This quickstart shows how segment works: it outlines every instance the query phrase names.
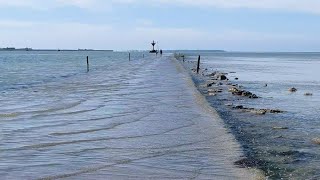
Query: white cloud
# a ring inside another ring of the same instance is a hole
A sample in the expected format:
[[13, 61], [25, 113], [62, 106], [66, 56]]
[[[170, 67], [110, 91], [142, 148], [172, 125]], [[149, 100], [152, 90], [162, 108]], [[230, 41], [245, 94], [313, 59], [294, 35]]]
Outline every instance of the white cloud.
[[0, 0], [0, 7], [4, 7], [6, 8], [11, 7], [15, 7], [26, 8], [38, 10], [45, 10], [53, 8], [58, 6], [59, 4], [54, 0]]
[[196, 0], [198, 1], [190, 0], [159, 0], [160, 2], [178, 4], [183, 4], [187, 5], [207, 7], [226, 8], [240, 8], [263, 9], [268, 9], [281, 10], [294, 11], [312, 13], [320, 13], [320, 1], [318, 0]]
[[320, 14], [320, 0], [0, 0], [0, 7], [11, 7], [11, 6], [32, 8], [37, 9], [46, 9], [64, 6], [72, 6], [81, 8], [94, 10], [95, 9], [101, 10], [102, 9], [109, 9], [112, 5], [135, 4], [142, 6], [152, 6], [156, 5], [161, 6], [185, 6], [207, 8], [238, 8], [261, 9], [267, 9], [283, 11], [288, 11], [310, 13]]

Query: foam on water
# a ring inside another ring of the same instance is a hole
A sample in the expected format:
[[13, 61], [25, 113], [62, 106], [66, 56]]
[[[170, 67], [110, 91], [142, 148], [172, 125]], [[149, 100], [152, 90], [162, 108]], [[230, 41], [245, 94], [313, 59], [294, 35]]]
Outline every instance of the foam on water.
[[[0, 112], [1, 137], [0, 146], [1, 157], [0, 166], [0, 176], [5, 179], [108, 179], [210, 179], [214, 178], [225, 179], [251, 179], [257, 176], [245, 169], [236, 168], [233, 163], [241, 158], [243, 154], [241, 148], [215, 111], [209, 107], [205, 100], [195, 88], [189, 76], [179, 64], [170, 56], [160, 57], [148, 56], [142, 60], [142, 54], [137, 53], [132, 55], [132, 61], [128, 62], [127, 53], [106, 53], [90, 54], [92, 67], [89, 73], [83, 72], [86, 66], [71, 67], [72, 62], [82, 61], [83, 55], [75, 53], [54, 54], [14, 54], [15, 63], [19, 63], [19, 57], [26, 58], [32, 57], [30, 61], [40, 62], [46, 65], [45, 59], [49, 58], [49, 66], [36, 65], [44, 76], [36, 76], [34, 71], [30, 70], [31, 75], [26, 75], [20, 83], [28, 84], [29, 80], [43, 82], [24, 89], [2, 89], [4, 93], [0, 98], [1, 105]], [[66, 68], [76, 75], [64, 77], [64, 72]], [[19, 64], [14, 68], [15, 76], [19, 77]], [[53, 80], [48, 80], [47, 76], [51, 77], [56, 73], [61, 74]], [[7, 54], [6, 62], [10, 60], [11, 54]], [[10, 80], [6, 79], [6, 85], [10, 84]], [[24, 59], [24, 63], [33, 64]], [[57, 58], [59, 63], [53, 59]]]

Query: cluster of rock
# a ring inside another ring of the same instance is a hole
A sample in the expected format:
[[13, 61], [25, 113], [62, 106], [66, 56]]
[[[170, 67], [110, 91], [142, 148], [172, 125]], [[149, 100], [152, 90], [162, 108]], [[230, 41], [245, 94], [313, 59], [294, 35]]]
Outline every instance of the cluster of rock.
[[210, 73], [212, 74], [206, 75], [212, 78], [212, 80], [215, 80], [226, 81], [224, 80], [228, 81], [229, 80], [226, 75], [227, 75], [227, 73], [223, 73], [215, 71], [216, 72]]
[[[207, 88], [207, 95], [210, 96], [215, 96], [220, 93], [221, 93], [225, 90], [227, 90], [233, 94], [234, 95], [243, 97], [247, 97], [251, 99], [254, 99], [259, 98], [257, 95], [249, 91], [243, 90], [243, 87], [238, 85], [238, 84], [235, 85], [230, 82], [228, 76], [227, 78], [228, 73], [225, 73], [216, 71], [206, 75], [207, 70], [209, 69], [205, 69], [201, 74], [210, 78], [210, 80], [206, 82], [203, 86], [203, 88]], [[245, 107], [242, 105], [238, 105], [234, 106], [233, 103], [229, 103], [231, 104], [224, 104], [227, 106], [231, 107], [232, 109], [239, 110], [243, 112], [253, 113], [254, 114], [258, 115], [275, 114], [284, 113], [285, 111], [277, 109], [267, 109], [251, 108]], [[285, 130], [290, 129], [287, 127], [275, 126], [271, 128], [274, 130]], [[315, 138], [311, 140], [315, 144], [320, 145], [320, 138]], [[288, 89], [289, 92], [294, 93], [298, 91], [298, 89], [294, 87]], [[309, 92], [305, 93], [304, 92], [304, 96], [313, 96], [313, 94]], [[192, 68], [191, 70], [196, 73], [198, 69]], [[229, 87], [229, 89], [225, 89], [222, 85], [227, 85], [224, 87]], [[239, 164], [246, 163], [248, 162], [245, 162], [239, 161]], [[235, 77], [234, 80], [239, 80], [239, 78]], [[268, 87], [268, 84], [265, 84], [264, 87]], [[230, 74], [237, 73], [235, 72], [230, 72]], [[279, 136], [278, 138], [283, 138], [283, 136]], [[228, 98], [224, 100], [228, 101]]]
[[[293, 93], [298, 91], [298, 89], [294, 87], [293, 87], [289, 89], [290, 90], [288, 91]], [[313, 96], [313, 94], [308, 92], [303, 95], [307, 96]]]
[[233, 109], [237, 109], [242, 110], [245, 112], [248, 112], [253, 113], [259, 115], [264, 115], [268, 113], [276, 114], [279, 113], [283, 113], [284, 111], [277, 109], [259, 109], [251, 108], [247, 108], [241, 105], [237, 105], [239, 106], [233, 106]]
[[[247, 97], [251, 99], [254, 99], [259, 98], [257, 95], [249, 91], [241, 89], [244, 87], [242, 87], [237, 84], [235, 85], [230, 82], [229, 81], [228, 76], [227, 78], [228, 73], [224, 73], [216, 71], [211, 73], [206, 75], [206, 76], [210, 78], [204, 85], [201, 86], [204, 88], [208, 88], [207, 91], [207, 95], [210, 96], [215, 96], [219, 93], [222, 93], [224, 90], [224, 88], [218, 86], [226, 85], [226, 87], [231, 87], [227, 90], [230, 92], [234, 95], [243, 97]], [[264, 115], [268, 113], [272, 114], [283, 113], [284, 113], [284, 111], [277, 109], [263, 109], [249, 108], [245, 107], [242, 105], [233, 106], [233, 104], [227, 104], [225, 105], [234, 108], [232, 109], [243, 110], [241, 111], [246, 112], [253, 113], [259, 115]], [[295, 93], [297, 90], [296, 88], [292, 88], [288, 90]], [[196, 71], [196, 69], [192, 69], [192, 71]], [[238, 80], [238, 77], [234, 79]]]
[[234, 87], [233, 87], [229, 89], [229, 93], [230, 92], [234, 95], [242, 96], [244, 97], [248, 97], [252, 99], [260, 98], [255, 94], [254, 94], [249, 91], [243, 90], [239, 90], [238, 88]]

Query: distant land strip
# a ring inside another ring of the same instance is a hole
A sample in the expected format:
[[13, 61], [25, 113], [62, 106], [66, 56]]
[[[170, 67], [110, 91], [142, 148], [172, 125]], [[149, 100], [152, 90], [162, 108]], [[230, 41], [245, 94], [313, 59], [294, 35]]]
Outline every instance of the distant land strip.
[[106, 51], [113, 52], [113, 50], [103, 50], [87, 49], [40, 49], [24, 48], [17, 48], [17, 49], [12, 47], [8, 47], [6, 48], [0, 48], [0, 51]]

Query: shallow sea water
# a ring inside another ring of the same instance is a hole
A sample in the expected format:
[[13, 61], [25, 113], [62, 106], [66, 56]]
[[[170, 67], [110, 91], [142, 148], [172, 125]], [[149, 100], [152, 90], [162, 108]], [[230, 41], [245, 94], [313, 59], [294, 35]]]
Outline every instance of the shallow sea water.
[[[0, 179], [214, 179], [251, 179], [254, 175], [246, 169], [235, 167], [234, 162], [240, 159], [243, 154], [242, 148], [214, 110], [210, 109], [203, 98], [194, 87], [190, 77], [170, 54], [163, 57], [147, 56], [142, 59], [142, 53], [132, 53], [132, 60], [128, 62], [128, 54], [119, 52], [1, 52], [0, 99]], [[86, 73], [86, 58], [88, 54], [90, 61], [90, 71]]]
[[[186, 61], [184, 64], [187, 69], [196, 68], [197, 55], [201, 54], [201, 64], [202, 70], [209, 69], [203, 73], [210, 73], [214, 71], [227, 72], [231, 83], [243, 86], [243, 89], [248, 90], [256, 94], [262, 98], [256, 99], [251, 99], [233, 96], [228, 92], [224, 92], [215, 96], [207, 96], [207, 99], [210, 103], [218, 112], [232, 130], [246, 152], [246, 156], [258, 161], [257, 166], [265, 171], [270, 178], [275, 179], [320, 179], [320, 148], [313, 140], [320, 137], [320, 79], [320, 53], [220, 53], [204, 51], [196, 52], [182, 52], [186, 54]], [[263, 116], [237, 110], [231, 108], [226, 106], [227, 104], [240, 105], [251, 108], [262, 108], [279, 109], [286, 112], [279, 114], [268, 114]], [[195, 75], [194, 78], [198, 85], [199, 89], [205, 92], [201, 87], [207, 78]], [[293, 86], [299, 90], [293, 94], [287, 90]], [[304, 93], [312, 93], [314, 96], [305, 96]], [[289, 129], [274, 129], [274, 127], [283, 127]], [[234, 79], [239, 77], [239, 81]]]

